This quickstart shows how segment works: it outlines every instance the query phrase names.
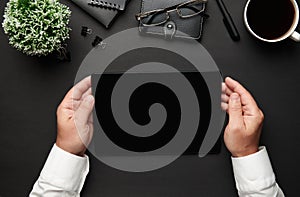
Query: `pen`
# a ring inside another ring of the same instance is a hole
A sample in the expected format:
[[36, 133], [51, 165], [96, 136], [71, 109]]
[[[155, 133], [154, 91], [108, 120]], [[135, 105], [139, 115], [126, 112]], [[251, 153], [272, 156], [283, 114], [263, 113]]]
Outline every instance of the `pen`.
[[228, 32], [233, 40], [235, 41], [239, 41], [240, 40], [240, 36], [236, 27], [223, 1], [221, 0], [217, 0], [218, 5], [223, 15], [223, 20]]

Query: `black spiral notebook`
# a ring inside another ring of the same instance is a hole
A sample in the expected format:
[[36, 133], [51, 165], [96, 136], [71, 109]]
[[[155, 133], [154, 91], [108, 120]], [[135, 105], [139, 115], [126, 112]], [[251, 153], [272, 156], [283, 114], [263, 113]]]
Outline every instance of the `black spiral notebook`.
[[88, 1], [86, 0], [72, 0], [73, 2], [97, 20], [107, 28], [109, 28], [112, 23], [119, 13], [119, 11], [115, 9], [110, 9], [97, 6], [89, 5]]
[[88, 0], [88, 2], [90, 5], [99, 6], [101, 7], [114, 9], [119, 10], [124, 10], [126, 5], [126, 2], [129, 0]]

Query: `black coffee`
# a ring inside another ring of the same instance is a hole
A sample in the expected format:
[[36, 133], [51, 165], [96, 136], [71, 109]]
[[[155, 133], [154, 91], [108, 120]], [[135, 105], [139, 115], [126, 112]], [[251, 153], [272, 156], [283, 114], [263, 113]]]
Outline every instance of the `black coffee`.
[[251, 0], [248, 7], [247, 16], [249, 25], [253, 32], [259, 36], [265, 39], [275, 39], [279, 38], [289, 31], [294, 21], [295, 10], [293, 5], [290, 0]]

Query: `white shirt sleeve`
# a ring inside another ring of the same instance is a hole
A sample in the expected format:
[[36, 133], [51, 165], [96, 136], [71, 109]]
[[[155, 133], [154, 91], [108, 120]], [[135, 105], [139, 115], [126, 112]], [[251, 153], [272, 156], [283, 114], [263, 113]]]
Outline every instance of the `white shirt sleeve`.
[[87, 156], [81, 157], [74, 155], [63, 150], [58, 147], [54, 144], [52, 149], [42, 170], [38, 179], [34, 185], [32, 190], [29, 196], [32, 197], [79, 197], [82, 188], [87, 174], [89, 170], [89, 160]]
[[240, 197], [284, 197], [283, 193], [276, 182], [275, 177], [267, 151], [265, 147], [260, 147], [258, 152], [244, 157], [232, 157], [233, 170], [237, 189]]

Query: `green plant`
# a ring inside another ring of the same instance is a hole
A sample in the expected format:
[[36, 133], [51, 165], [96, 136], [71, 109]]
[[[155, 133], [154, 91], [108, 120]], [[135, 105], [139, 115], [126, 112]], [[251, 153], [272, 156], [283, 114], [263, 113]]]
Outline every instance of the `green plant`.
[[29, 55], [45, 56], [57, 50], [61, 47], [65, 40], [69, 38], [69, 33], [70, 29], [68, 25], [71, 12], [68, 7], [62, 4], [57, 0], [10, 0], [7, 4], [4, 15], [4, 20], [2, 24], [5, 33], [8, 35], [10, 44], [17, 49]]

